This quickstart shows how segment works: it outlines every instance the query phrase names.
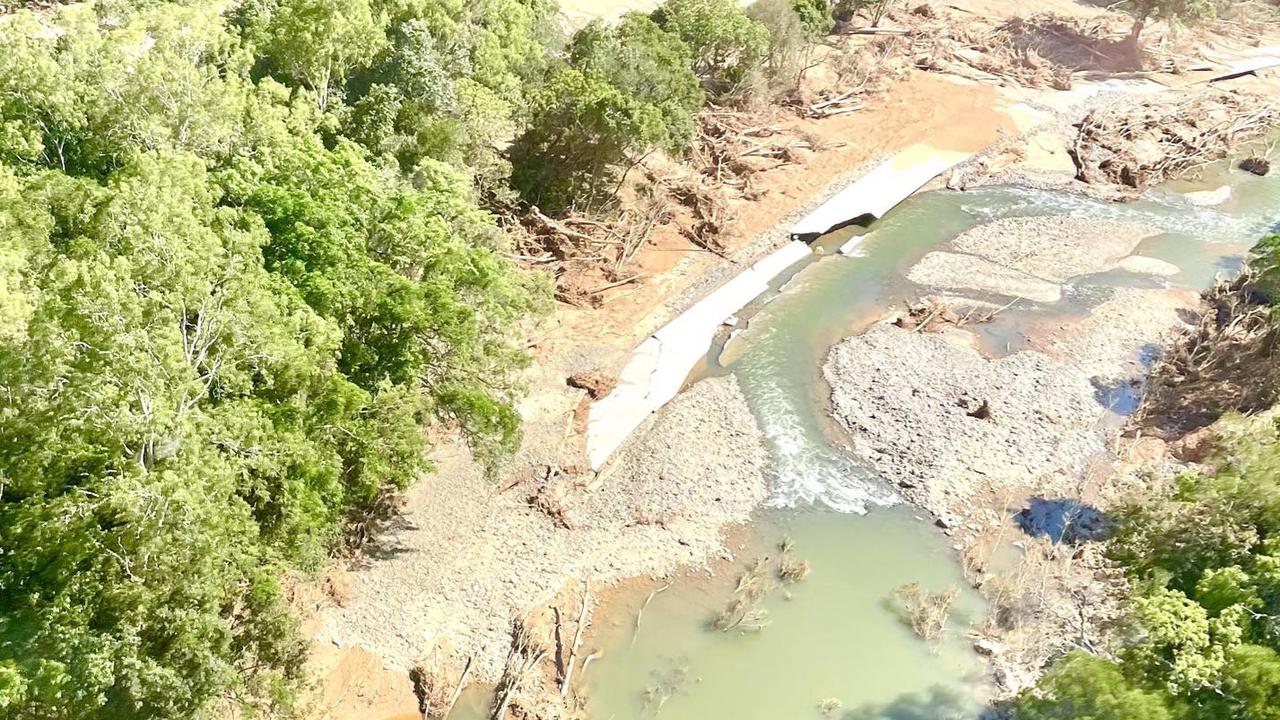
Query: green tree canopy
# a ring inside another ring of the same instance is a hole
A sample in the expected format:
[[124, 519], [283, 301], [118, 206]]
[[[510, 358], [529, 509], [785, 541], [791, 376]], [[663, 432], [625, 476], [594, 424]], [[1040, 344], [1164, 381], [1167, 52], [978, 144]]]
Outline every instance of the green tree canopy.
[[533, 94], [530, 126], [512, 148], [513, 183], [527, 201], [556, 211], [579, 202], [586, 205], [612, 193], [616, 186], [614, 175], [616, 168], [634, 154], [670, 138], [660, 109], [620, 90], [601, 76], [573, 68], [563, 68]]
[[692, 52], [695, 71], [715, 95], [731, 94], [766, 58], [770, 45], [769, 32], [764, 26], [752, 18], [733, 0], [668, 0], [654, 14], [660, 26], [680, 37]]
[[[0, 326], [0, 558], [0, 715], [24, 718], [192, 718], [222, 699], [264, 708], [286, 705], [306, 653], [283, 599], [282, 573], [316, 568], [342, 539], [344, 525], [429, 468], [426, 424], [443, 421], [461, 429], [480, 457], [491, 461], [515, 446], [522, 323], [541, 305], [541, 285], [506, 261], [507, 239], [479, 206], [466, 154], [442, 141], [403, 164], [366, 137], [342, 137], [356, 113], [345, 101], [382, 84], [404, 103], [456, 124], [476, 123], [495, 91], [468, 76], [472, 46], [456, 52], [435, 34], [429, 0], [419, 16], [354, 2], [271, 1], [238, 5], [233, 23], [215, 4], [72, 7], [39, 15], [20, 11], [0, 25]], [[460, 9], [465, 33], [480, 21]]]

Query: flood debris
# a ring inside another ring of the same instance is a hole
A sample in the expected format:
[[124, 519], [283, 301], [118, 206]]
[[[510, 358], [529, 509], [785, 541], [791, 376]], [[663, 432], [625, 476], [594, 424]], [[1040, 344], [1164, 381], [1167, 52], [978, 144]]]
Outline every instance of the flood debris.
[[724, 632], [737, 629], [743, 632], [759, 631], [769, 624], [768, 611], [760, 606], [765, 599], [776, 586], [769, 568], [769, 556], [760, 556], [740, 576], [729, 603], [711, 620], [711, 626], [715, 629]]
[[644, 612], [657, 595], [669, 589], [672, 584], [668, 582], [650, 592], [637, 611], [631, 640], [631, 644], [634, 645], [640, 629]]
[[941, 638], [945, 632], [947, 621], [951, 614], [952, 607], [960, 592], [958, 587], [950, 586], [941, 591], [934, 593], [927, 591], [920, 583], [912, 582], [897, 588], [893, 593], [891, 604], [902, 620], [922, 639], [928, 641], [935, 641]]
[[[570, 646], [568, 659], [560, 673], [560, 694], [562, 698], [568, 698], [572, 685], [573, 676], [584, 630], [589, 626], [588, 613], [591, 603], [590, 581], [584, 579], [580, 602], [580, 607], [576, 622], [576, 626], [572, 642]], [[558, 636], [560, 628], [558, 622], [557, 631]], [[560, 613], [557, 612], [557, 620]]]
[[1092, 184], [1119, 184], [1140, 190], [1223, 157], [1242, 142], [1254, 139], [1280, 124], [1280, 108], [1275, 101], [1250, 93], [1211, 89], [1192, 94], [1159, 97], [1092, 110], [1076, 126], [1075, 137], [1068, 151], [1076, 167], [1078, 180]]
[[670, 699], [682, 690], [689, 680], [689, 668], [687, 664], [676, 664], [662, 672], [655, 672], [656, 682], [642, 692], [643, 711], [656, 716]]
[[792, 584], [802, 581], [810, 573], [810, 567], [808, 562], [804, 560], [787, 556], [783, 556], [780, 560], [778, 570], [778, 577], [783, 583]]
[[1130, 48], [1126, 47], [1123, 17], [1113, 15], [1091, 18], [1072, 17], [1043, 12], [993, 23], [947, 11], [915, 12], [895, 12], [893, 19], [909, 27], [907, 35], [916, 68], [925, 70], [952, 73], [976, 79], [1007, 81], [1030, 87], [1049, 87], [1061, 90], [1069, 90], [1076, 75], [1109, 75], [1132, 72], [1139, 64]]
[[947, 326], [960, 326], [968, 322], [968, 316], [962, 316], [951, 306], [933, 297], [927, 297], [921, 301], [908, 305], [905, 313], [900, 315], [893, 320], [893, 325], [906, 330], [929, 332], [939, 332]]
[[520, 691], [535, 668], [548, 655], [547, 640], [544, 629], [533, 619], [519, 619], [513, 622], [511, 632], [511, 642], [501, 678], [495, 690], [494, 699], [490, 714], [490, 720], [503, 720], [513, 700]]
[[567, 378], [566, 383], [571, 387], [586, 390], [591, 400], [599, 400], [609, 394], [617, 385], [617, 378], [598, 370], [577, 372]]
[[1280, 334], [1272, 317], [1269, 288], [1264, 286], [1258, 272], [1247, 271], [1235, 280], [1219, 283], [1202, 294], [1202, 310], [1193, 328], [1173, 347], [1164, 353], [1150, 373], [1142, 405], [1132, 422], [1132, 427], [1168, 440], [1176, 439], [1209, 425], [1227, 412], [1251, 413], [1270, 407], [1280, 400], [1276, 391], [1280, 384], [1280, 368], [1275, 361]]

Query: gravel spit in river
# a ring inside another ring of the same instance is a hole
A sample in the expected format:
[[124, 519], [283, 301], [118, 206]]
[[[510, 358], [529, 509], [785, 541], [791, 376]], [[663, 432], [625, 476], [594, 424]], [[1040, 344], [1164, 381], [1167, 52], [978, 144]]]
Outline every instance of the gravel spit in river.
[[1072, 277], [1109, 270], [1131, 253], [1143, 239], [1161, 232], [1159, 228], [1145, 224], [1061, 215], [1006, 218], [983, 224], [964, 232], [953, 241], [953, 247], [958, 251], [985, 258], [999, 264], [1051, 282], [1061, 283]]
[[642, 428], [615, 466], [615, 470], [584, 489], [569, 475], [529, 481], [501, 492], [465, 455], [443, 458], [438, 471], [411, 490], [407, 515], [364, 558], [363, 571], [349, 575], [355, 592], [345, 606], [322, 612], [323, 636], [340, 646], [359, 645], [378, 654], [391, 667], [403, 670], [443, 646], [461, 658], [475, 656], [477, 681], [496, 682], [509, 644], [510, 619], [552, 598], [565, 583], [588, 577], [598, 586], [632, 576], [667, 574], [680, 564], [698, 563], [723, 550], [721, 532], [725, 526], [742, 521], [766, 498], [766, 454], [761, 433], [734, 378], [716, 378], [698, 382]]
[[1057, 284], [973, 255], [937, 251], [926, 254], [908, 273], [908, 278], [917, 284], [951, 290], [972, 291], [1024, 298], [1038, 302], [1049, 303], [1058, 301], [1061, 296], [1061, 287]]
[[844, 340], [832, 350], [823, 372], [832, 389], [833, 414], [851, 432], [855, 451], [915, 501], [938, 515], [949, 515], [983, 491], [1022, 486], [1045, 475], [1076, 472], [1089, 457], [1104, 449], [1098, 427], [1102, 411], [1089, 381], [1071, 366], [1037, 352], [1023, 352], [997, 360], [987, 360], [972, 346], [968, 332], [924, 333], [880, 324], [861, 335]]
[[977, 226], [959, 235], [951, 244], [955, 252], [934, 251], [927, 255], [909, 271], [908, 278], [915, 283], [939, 289], [981, 292], [1051, 303], [1060, 300], [1062, 283], [1073, 277], [1110, 270], [1123, 262], [1144, 238], [1161, 233], [1160, 229], [1144, 224], [1058, 215], [1018, 218], [1005, 218]]

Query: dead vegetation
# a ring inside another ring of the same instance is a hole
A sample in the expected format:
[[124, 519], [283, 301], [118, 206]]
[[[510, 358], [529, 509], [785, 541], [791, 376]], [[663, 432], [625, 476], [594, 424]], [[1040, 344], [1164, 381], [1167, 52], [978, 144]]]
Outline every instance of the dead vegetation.
[[761, 630], [769, 624], [768, 611], [760, 606], [776, 585], [771, 576], [768, 565], [769, 561], [768, 556], [760, 556], [740, 576], [729, 603], [711, 620], [711, 626], [715, 629], [724, 632], [737, 629], [742, 632], [752, 632]]
[[1077, 133], [1069, 152], [1077, 168], [1077, 179], [1092, 184], [1112, 183], [1142, 189], [1224, 157], [1239, 144], [1255, 138], [1280, 124], [1280, 106], [1266, 98], [1240, 92], [1206, 90], [1199, 93], [1149, 99], [1133, 104], [1092, 111], [1077, 126]]
[[[789, 537], [785, 537], [777, 544], [780, 554], [776, 564], [771, 564], [771, 559], [768, 555], [757, 557], [740, 575], [731, 597], [725, 607], [712, 618], [710, 624], [712, 628], [724, 632], [735, 630], [742, 632], [758, 632], [769, 625], [768, 609], [761, 607], [771, 594], [782, 585], [790, 585], [803, 581], [811, 570], [808, 562], [793, 555], [794, 544]], [[790, 594], [784, 590], [784, 594], [789, 600]]]
[[[443, 720], [449, 716], [460, 698], [469, 681], [474, 663], [474, 658], [468, 657], [456, 679], [441, 677], [446, 672], [433, 670], [428, 665], [415, 665], [409, 672], [410, 680], [422, 720]], [[442, 667], [437, 661], [434, 666]]]
[[[1197, 53], [1197, 35], [1157, 25], [1145, 31], [1144, 58], [1136, 59], [1127, 37], [1133, 20], [1120, 12], [1081, 18], [1041, 13], [996, 22], [944, 4], [919, 3], [887, 8], [884, 27], [866, 28], [847, 23], [820, 44], [806, 46], [795, 84], [782, 94], [765, 93], [735, 106], [708, 106], [700, 113], [696, 135], [681, 158], [652, 153], [637, 159], [617, 187], [617, 200], [591, 217], [572, 212], [553, 218], [533, 208], [505, 222], [517, 241], [516, 260], [550, 272], [559, 301], [578, 307], [599, 307], [626, 292], [609, 292], [647, 279], [633, 269], [638, 255], [659, 228], [684, 238], [693, 248], [726, 257], [737, 206], [764, 197], [757, 177], [782, 167], [801, 164], [827, 148], [803, 131], [801, 122], [858, 112], [913, 70], [947, 73], [981, 81], [1067, 89], [1077, 77], [1113, 76], [1148, 71], [1179, 73], [1206, 67]], [[1079, 175], [1088, 182], [1116, 182], [1138, 188], [1222, 155], [1219, 149], [1276, 122], [1274, 106], [1255, 99], [1164, 108], [1146, 104], [1137, 115], [1096, 114], [1080, 127]], [[1231, 14], [1207, 25], [1203, 31], [1237, 35], [1259, 32], [1277, 17], [1273, 6], [1250, 2], [1233, 4]]]
[[1140, 410], [1134, 421], [1134, 428], [1170, 441], [1211, 424], [1227, 412], [1251, 413], [1273, 406], [1279, 399], [1275, 388], [1280, 385], [1280, 365], [1276, 361], [1278, 335], [1271, 305], [1271, 294], [1261, 287], [1259, 273], [1247, 271], [1235, 280], [1218, 284], [1203, 293], [1203, 308], [1195, 327], [1162, 357], [1152, 371]]
[[[591, 662], [601, 657], [598, 651], [583, 653], [583, 639], [590, 627], [594, 598], [589, 580], [584, 578], [578, 591], [566, 590], [548, 607], [513, 622], [510, 635], [511, 641], [501, 677], [495, 688], [489, 712], [489, 720], [503, 720], [510, 717], [543, 720], [573, 720], [584, 717], [584, 704], [581, 690], [582, 678]], [[562, 610], [562, 604], [572, 613]]]
[[544, 214], [535, 205], [518, 218], [507, 218], [508, 231], [516, 238], [517, 246], [513, 259], [530, 266], [547, 270], [554, 279], [556, 299], [567, 304], [584, 307], [600, 307], [603, 303], [602, 293], [613, 288], [644, 280], [643, 276], [628, 272], [632, 261], [656, 228], [673, 221], [669, 198], [659, 195], [648, 195], [609, 219], [595, 219], [572, 213], [558, 219]]
[[976, 79], [1006, 81], [1025, 86], [1069, 89], [1074, 75], [1111, 75], [1135, 71], [1137, 63], [1123, 41], [1128, 20], [1121, 16], [1111, 15], [1087, 19], [1042, 13], [995, 23], [946, 11], [928, 13], [900, 12], [893, 15], [894, 20], [905, 26], [914, 66], [923, 70], [946, 72]]
[[908, 304], [904, 312], [896, 317], [892, 322], [897, 327], [915, 332], [938, 333], [949, 327], [964, 327], [968, 325], [992, 322], [998, 314], [1015, 303], [1016, 299], [1002, 307], [985, 306], [962, 307], [935, 296], [928, 296], [916, 302]]
[[511, 704], [537, 666], [548, 653], [548, 640], [545, 636], [545, 631], [536, 622], [526, 619], [513, 621], [511, 633], [511, 643], [505, 663], [503, 673], [494, 693], [494, 699], [490, 714], [491, 720], [504, 720]]
[[918, 583], [910, 583], [895, 590], [892, 600], [892, 605], [906, 624], [922, 639], [928, 641], [936, 641], [943, 636], [952, 607], [959, 594], [959, 588], [952, 586], [933, 594], [926, 590]]

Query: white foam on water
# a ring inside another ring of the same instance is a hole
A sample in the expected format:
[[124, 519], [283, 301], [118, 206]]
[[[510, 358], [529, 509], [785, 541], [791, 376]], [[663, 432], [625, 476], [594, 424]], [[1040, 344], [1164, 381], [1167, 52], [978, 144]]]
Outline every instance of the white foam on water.
[[901, 502], [901, 498], [880, 479], [826, 442], [824, 438], [814, 438], [780, 391], [768, 397], [756, 397], [762, 427], [774, 459], [774, 480], [768, 505], [772, 507], [791, 507], [819, 503], [839, 512], [863, 514], [872, 506], [887, 506]]
[[[975, 200], [961, 204], [962, 210], [986, 222], [1003, 218], [1033, 215], [1069, 215], [1084, 218], [1147, 223], [1171, 233], [1199, 236], [1210, 242], [1250, 242], [1265, 234], [1270, 226], [1267, 212], [1232, 213], [1215, 207], [1197, 206], [1179, 193], [1147, 192], [1140, 201], [1132, 203], [1104, 202], [1073, 193], [1010, 186], [970, 191]], [[1280, 211], [1280, 198], [1273, 208]]]

